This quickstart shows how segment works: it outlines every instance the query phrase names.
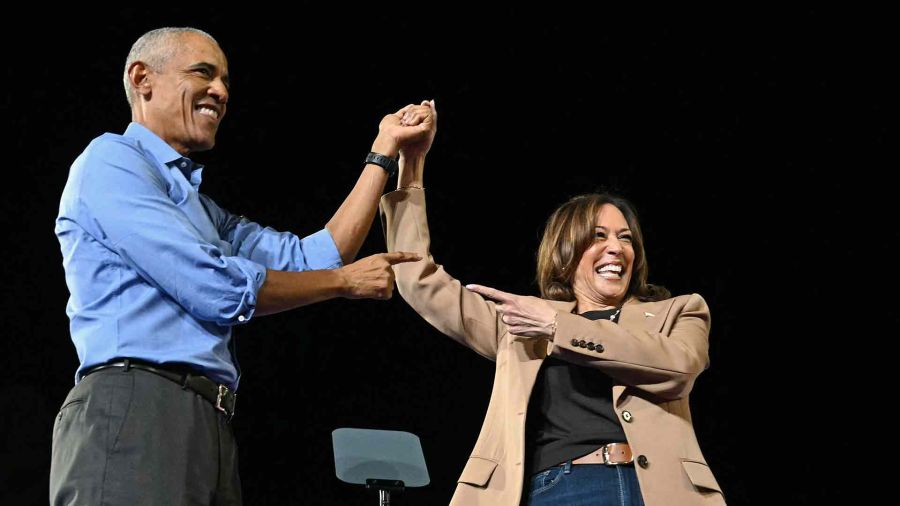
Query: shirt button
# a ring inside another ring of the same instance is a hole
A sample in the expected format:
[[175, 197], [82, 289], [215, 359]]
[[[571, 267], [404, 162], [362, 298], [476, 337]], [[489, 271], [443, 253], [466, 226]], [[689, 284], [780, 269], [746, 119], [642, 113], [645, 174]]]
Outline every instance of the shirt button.
[[238, 317], [238, 321], [240, 322], [244, 322], [246, 319], [247, 318], [243, 315], [239, 315]]
[[183, 160], [180, 164], [181, 167], [183, 168], [187, 166], [187, 163], [184, 161]]
[[623, 420], [630, 423], [631, 422], [633, 418], [632, 414], [628, 411], [623, 411], [622, 416]]

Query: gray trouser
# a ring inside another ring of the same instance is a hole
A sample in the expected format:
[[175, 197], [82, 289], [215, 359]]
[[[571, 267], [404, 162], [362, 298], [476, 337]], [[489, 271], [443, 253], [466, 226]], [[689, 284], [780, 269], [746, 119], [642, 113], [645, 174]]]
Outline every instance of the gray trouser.
[[241, 505], [241, 497], [236, 445], [231, 426], [221, 414], [204, 398], [172, 381], [149, 372], [136, 369], [125, 370], [116, 368], [96, 372], [86, 377], [72, 389], [61, 407], [53, 428], [50, 480], [50, 505]]

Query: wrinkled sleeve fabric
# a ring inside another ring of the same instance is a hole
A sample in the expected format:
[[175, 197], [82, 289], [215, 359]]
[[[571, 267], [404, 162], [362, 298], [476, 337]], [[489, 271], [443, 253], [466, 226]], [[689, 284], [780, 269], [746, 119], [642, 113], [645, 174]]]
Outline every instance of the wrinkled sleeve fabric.
[[208, 242], [168, 195], [166, 184], [156, 167], [134, 146], [121, 140], [107, 140], [100, 149], [93, 151], [86, 163], [88, 167], [77, 190], [78, 224], [136, 271], [145, 280], [169, 296], [195, 318], [225, 326], [248, 322], [255, 310], [258, 290], [265, 281], [266, 267], [250, 258], [226, 255], [216, 246]]
[[454, 340], [491, 360], [496, 360], [500, 336], [504, 335], [506, 327], [498, 317], [495, 303], [463, 287], [459, 281], [448, 274], [441, 265], [436, 263], [430, 252], [430, 236], [427, 222], [424, 189], [404, 189], [389, 193], [382, 197], [380, 207], [388, 251], [403, 251], [419, 253], [423, 257], [421, 261], [397, 264], [393, 266], [399, 293], [416, 312], [437, 329]]
[[290, 271], [320, 270], [337, 268], [343, 265], [338, 249], [329, 231], [324, 229], [301, 239], [293, 233], [277, 231], [269, 227], [265, 227], [242, 216], [234, 214], [219, 206], [206, 195], [200, 194], [201, 201], [217, 228], [221, 237], [232, 245], [234, 254], [251, 260], [273, 270]]
[[[685, 297], [679, 297], [673, 310], [678, 315], [668, 335], [657, 332], [630, 330], [613, 322], [602, 320], [592, 321], [577, 315], [559, 312], [557, 316], [558, 327], [552, 342], [551, 354], [570, 362], [599, 369], [616, 380], [668, 400], [674, 400], [688, 395], [700, 373], [709, 367], [709, 353], [710, 311], [706, 302], [698, 293]], [[602, 346], [603, 352], [590, 351], [574, 344], [583, 339]]]

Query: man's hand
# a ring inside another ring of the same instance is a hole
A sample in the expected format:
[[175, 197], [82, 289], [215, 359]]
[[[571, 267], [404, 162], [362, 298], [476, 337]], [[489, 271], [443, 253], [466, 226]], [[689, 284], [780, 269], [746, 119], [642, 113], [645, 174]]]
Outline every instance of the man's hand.
[[424, 156], [429, 150], [433, 142], [436, 133], [437, 123], [437, 114], [434, 100], [430, 101], [426, 100], [419, 105], [405, 108], [401, 121], [401, 125], [416, 127], [425, 133], [418, 133], [399, 140], [399, 146], [401, 153], [404, 157], [411, 157]]
[[[417, 106], [413, 104], [408, 105], [394, 113], [386, 115], [382, 120], [379, 126], [379, 133], [372, 147], [371, 151], [395, 158], [401, 148], [405, 149], [416, 145], [420, 149], [424, 148], [423, 155], [430, 147], [436, 128], [436, 116], [433, 112], [433, 107], [423, 105], [431, 102], [423, 101], [421, 105]], [[415, 120], [414, 124], [407, 124], [403, 123], [404, 118]]]
[[367, 298], [384, 300], [391, 298], [394, 285], [394, 274], [391, 266], [401, 263], [418, 261], [422, 258], [419, 254], [408, 252], [393, 252], [376, 254], [361, 259], [337, 270], [344, 278], [346, 287], [343, 296], [352, 299], [360, 299]]

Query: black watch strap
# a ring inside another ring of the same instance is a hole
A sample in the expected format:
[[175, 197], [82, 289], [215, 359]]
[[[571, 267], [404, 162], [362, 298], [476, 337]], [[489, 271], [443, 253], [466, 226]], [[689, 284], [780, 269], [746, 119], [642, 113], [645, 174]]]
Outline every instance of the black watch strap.
[[399, 170], [399, 166], [396, 160], [390, 157], [375, 152], [371, 152], [366, 156], [365, 163], [368, 164], [374, 164], [381, 167], [391, 176], [395, 175]]

